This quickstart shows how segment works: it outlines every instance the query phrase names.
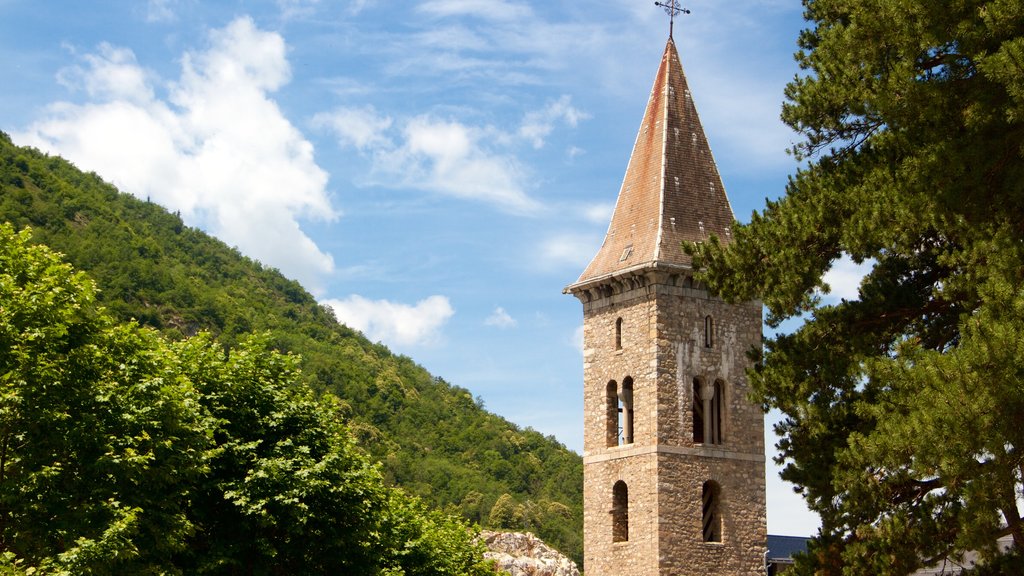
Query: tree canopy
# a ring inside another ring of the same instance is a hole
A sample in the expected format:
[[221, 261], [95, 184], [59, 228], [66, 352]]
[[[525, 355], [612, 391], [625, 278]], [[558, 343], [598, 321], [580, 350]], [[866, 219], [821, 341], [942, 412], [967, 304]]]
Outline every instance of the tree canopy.
[[251, 336], [228, 350], [205, 333], [172, 343], [135, 323], [118, 323], [96, 304], [94, 283], [44, 246], [31, 246], [29, 232], [15, 233], [10, 224], [0, 226], [0, 573], [100, 575], [115, 574], [265, 574], [468, 575], [493, 573], [482, 559], [482, 547], [467, 524], [386, 485], [376, 465], [359, 449], [341, 420], [340, 404], [330, 394], [315, 398], [299, 379], [299, 358], [268, 349], [269, 336]]
[[[782, 119], [803, 137], [793, 150], [802, 165], [787, 185], [786, 194], [735, 230], [733, 243], [689, 245], [705, 283], [729, 300], [761, 299], [772, 327], [794, 317], [806, 320], [798, 330], [767, 338], [753, 381], [758, 400], [785, 415], [777, 428], [784, 478], [795, 483], [824, 522], [810, 554], [797, 564], [800, 574], [906, 574], [931, 561], [976, 549], [992, 560], [998, 537], [1011, 536], [1015, 555], [1024, 550], [1024, 524], [1020, 521], [1024, 471], [1024, 4], [1016, 0], [803, 0], [809, 27], [800, 34], [797, 59], [803, 71], [787, 87]], [[856, 298], [827, 305], [820, 296], [829, 290], [823, 275], [843, 256], [871, 265]], [[989, 571], [1003, 561], [990, 560]]]

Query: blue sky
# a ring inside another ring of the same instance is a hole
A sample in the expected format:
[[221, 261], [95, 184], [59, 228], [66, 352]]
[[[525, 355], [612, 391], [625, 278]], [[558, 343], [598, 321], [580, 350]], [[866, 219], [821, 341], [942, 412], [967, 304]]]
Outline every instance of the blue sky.
[[[650, 0], [417, 0], [302, 0], [202, 2], [198, 0], [64, 1], [0, 0], [0, 128], [20, 143], [61, 155], [130, 192], [181, 212], [184, 219], [302, 283], [346, 322], [481, 398], [488, 409], [554, 437], [579, 452], [582, 446], [582, 306], [560, 290], [577, 279], [603, 238], [667, 36], [668, 16]], [[796, 138], [778, 119], [784, 85], [797, 71], [792, 56], [803, 21], [798, 0], [690, 0], [674, 34], [684, 67], [737, 218], [743, 221], [782, 191], [795, 163], [784, 151]], [[769, 470], [769, 530], [775, 534], [812, 534], [819, 522]], [[832, 276], [834, 296], [854, 295], [859, 273], [840, 265]]]

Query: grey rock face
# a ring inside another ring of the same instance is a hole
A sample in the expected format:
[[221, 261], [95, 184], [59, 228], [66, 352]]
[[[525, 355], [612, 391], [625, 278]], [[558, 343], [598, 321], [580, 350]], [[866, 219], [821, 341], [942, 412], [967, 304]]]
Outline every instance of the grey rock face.
[[575, 563], [530, 533], [517, 533], [482, 531], [481, 537], [486, 543], [488, 550], [485, 554], [485, 558], [494, 560], [500, 569], [506, 571], [512, 576], [580, 576], [579, 570]]

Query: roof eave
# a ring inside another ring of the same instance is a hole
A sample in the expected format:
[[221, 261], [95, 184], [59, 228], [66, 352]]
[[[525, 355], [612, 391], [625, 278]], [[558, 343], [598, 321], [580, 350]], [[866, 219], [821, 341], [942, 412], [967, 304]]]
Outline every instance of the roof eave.
[[579, 281], [564, 287], [562, 294], [574, 294], [605, 284], [611, 283], [617, 279], [641, 274], [656, 273], [692, 273], [692, 266], [654, 261], [639, 264], [626, 268], [620, 269], [598, 276]]

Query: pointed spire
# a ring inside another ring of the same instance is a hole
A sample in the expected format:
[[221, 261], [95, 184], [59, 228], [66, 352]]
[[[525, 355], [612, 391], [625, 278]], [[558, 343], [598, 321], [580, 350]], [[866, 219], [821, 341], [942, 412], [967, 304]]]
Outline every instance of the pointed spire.
[[692, 263], [681, 247], [683, 241], [705, 241], [714, 235], [724, 242], [730, 241], [734, 216], [693, 102], [674, 42], [669, 37], [604, 242], [596, 255], [578, 280], [567, 291], [629, 271], [651, 268], [688, 268]]

